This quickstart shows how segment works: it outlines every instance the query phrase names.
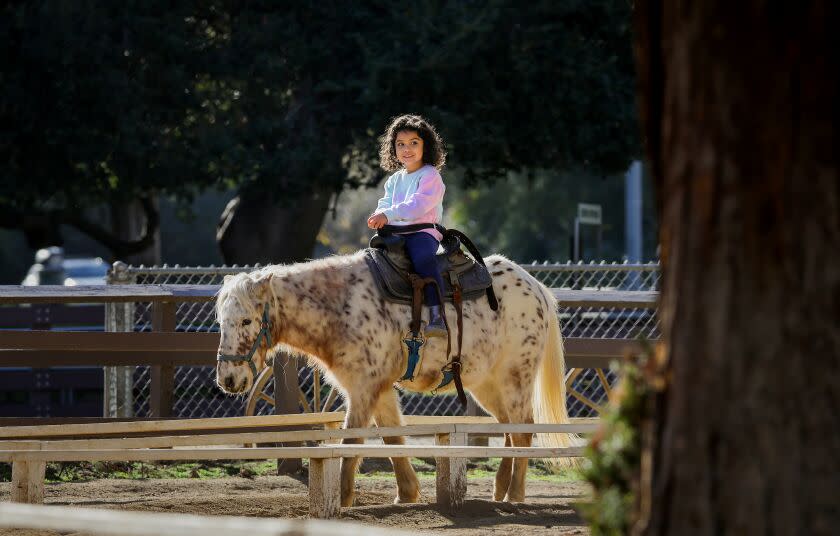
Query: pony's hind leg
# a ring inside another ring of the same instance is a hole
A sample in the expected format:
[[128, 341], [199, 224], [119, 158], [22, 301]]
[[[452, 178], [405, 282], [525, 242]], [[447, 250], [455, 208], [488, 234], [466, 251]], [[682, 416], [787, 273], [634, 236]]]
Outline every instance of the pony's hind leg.
[[[504, 389], [498, 387], [488, 388], [484, 385], [472, 393], [485, 409], [495, 416], [500, 423], [519, 423], [530, 424], [534, 422], [532, 405], [528, 395], [531, 391], [527, 376], [518, 371], [509, 375]], [[528, 458], [503, 458], [497, 471], [494, 488], [494, 501], [522, 502], [525, 500], [525, 486], [528, 463]], [[532, 438], [531, 434], [505, 434], [505, 446], [526, 447], [531, 446]]]
[[[510, 485], [512, 476], [513, 458], [502, 458], [495, 478], [493, 496], [495, 501], [503, 501], [505, 498]], [[508, 447], [512, 446], [511, 435], [509, 434], [504, 434], [505, 439], [504, 446]]]
[[[415, 472], [408, 458], [391, 458], [392, 465], [395, 473], [397, 483], [398, 493], [395, 503], [413, 503], [418, 501], [420, 496], [419, 482]], [[396, 390], [389, 386], [380, 396], [374, 411], [374, 421], [379, 428], [403, 426]], [[383, 443], [390, 445], [405, 445], [405, 439], [401, 436], [394, 437], [383, 437]]]
[[[499, 423], [510, 423], [507, 409], [500, 396], [500, 389], [494, 385], [483, 384], [480, 387], [471, 389], [471, 394], [483, 407], [487, 411], [496, 418]], [[495, 501], [502, 501], [506, 496], [511, 482], [513, 462], [513, 458], [502, 458], [495, 477], [493, 497]], [[505, 434], [505, 446], [509, 448], [512, 444], [510, 434]]]
[[[515, 423], [534, 424], [533, 410], [531, 400], [523, 394], [532, 392], [531, 386], [526, 384], [518, 389], [509, 391], [505, 400], [510, 421]], [[528, 458], [516, 458], [513, 463], [512, 476], [505, 500], [509, 502], [525, 502], [525, 492]], [[532, 434], [520, 434], [510, 434], [511, 442], [514, 447], [530, 447], [532, 443]]]

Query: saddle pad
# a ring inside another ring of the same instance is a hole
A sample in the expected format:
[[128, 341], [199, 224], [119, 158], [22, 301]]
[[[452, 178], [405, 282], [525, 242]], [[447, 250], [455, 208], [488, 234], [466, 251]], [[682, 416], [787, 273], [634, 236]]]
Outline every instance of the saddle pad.
[[[450, 281], [450, 272], [455, 272], [462, 289], [462, 296], [464, 300], [472, 300], [485, 296], [485, 290], [493, 284], [491, 276], [485, 267], [459, 251], [455, 251], [446, 256], [441, 254], [436, 257], [438, 268], [441, 272], [445, 288], [441, 290], [445, 301], [452, 301], [452, 287]], [[412, 299], [412, 289], [405, 266], [406, 260], [404, 255], [399, 259], [393, 259], [382, 250], [368, 247], [365, 251], [365, 259], [377, 285], [385, 299], [392, 302], [411, 305]]]

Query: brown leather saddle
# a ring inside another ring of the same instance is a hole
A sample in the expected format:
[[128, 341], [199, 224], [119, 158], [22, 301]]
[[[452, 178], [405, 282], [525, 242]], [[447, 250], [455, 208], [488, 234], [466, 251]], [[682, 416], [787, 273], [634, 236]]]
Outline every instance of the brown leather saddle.
[[[462, 300], [474, 300], [486, 295], [493, 310], [497, 310], [497, 302], [492, 289], [492, 277], [484, 264], [483, 259], [469, 240], [459, 231], [436, 226], [444, 236], [436, 259], [445, 287], [440, 289], [443, 299], [451, 302], [456, 288], [460, 287]], [[390, 302], [412, 305], [414, 292], [411, 275], [413, 271], [411, 262], [404, 250], [404, 238], [393, 231], [412, 232], [405, 229], [413, 229], [418, 226], [387, 226], [372, 237], [365, 253], [365, 259], [384, 298]], [[461, 250], [462, 238], [472, 256], [468, 256]], [[427, 228], [435, 224], [418, 224], [423, 228]]]
[[[492, 285], [492, 278], [478, 250], [464, 234], [454, 229], [447, 229], [437, 224], [417, 224], [405, 226], [384, 226], [373, 236], [365, 253], [365, 259], [384, 298], [390, 301], [413, 306], [410, 328], [412, 335], [402, 342], [414, 347], [408, 357], [409, 365], [403, 379], [411, 379], [419, 360], [418, 348], [426, 342], [420, 334], [421, 326], [420, 318], [423, 298], [423, 287], [427, 284], [437, 285], [432, 278], [423, 279], [413, 272], [412, 265], [404, 249], [405, 238], [396, 233], [407, 233], [433, 227], [443, 234], [442, 253], [437, 253], [436, 260], [445, 288], [437, 290], [442, 302], [451, 301], [456, 310], [458, 335], [458, 351], [442, 369], [443, 378], [435, 391], [454, 381], [460, 402], [466, 407], [467, 402], [460, 377], [463, 330], [462, 303], [464, 299], [474, 300], [486, 295], [492, 311], [499, 309]], [[447, 329], [447, 356], [451, 355], [451, 331], [444, 312], [444, 319]], [[472, 257], [466, 255], [461, 249], [462, 244], [467, 248]]]

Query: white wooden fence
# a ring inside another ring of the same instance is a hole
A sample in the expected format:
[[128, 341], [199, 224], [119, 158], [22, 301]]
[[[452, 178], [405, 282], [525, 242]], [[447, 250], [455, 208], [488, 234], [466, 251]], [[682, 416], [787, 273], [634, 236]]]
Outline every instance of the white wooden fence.
[[[462, 504], [466, 493], [466, 458], [506, 457], [513, 458], [545, 458], [578, 457], [583, 454], [583, 447], [548, 448], [534, 447], [466, 447], [469, 435], [494, 435], [510, 433], [585, 433], [594, 431], [596, 425], [588, 422], [564, 425], [556, 424], [500, 424], [483, 417], [407, 417], [408, 426], [383, 428], [337, 429], [345, 416], [340, 412], [318, 414], [90, 424], [6, 427], [0, 430], [0, 461], [13, 463], [12, 501], [26, 503], [43, 503], [45, 463], [52, 461], [107, 461], [270, 459], [299, 458], [309, 459], [309, 482], [310, 516], [318, 518], [336, 518], [340, 512], [340, 461], [342, 457], [435, 457], [437, 461], [436, 482], [437, 503], [452, 510]], [[393, 436], [435, 436], [436, 446], [346, 445], [326, 443], [345, 438], [379, 438]], [[318, 441], [320, 446], [251, 448], [220, 446], [291, 441]], [[252, 432], [247, 429], [300, 425], [319, 426], [323, 429], [273, 432]]]

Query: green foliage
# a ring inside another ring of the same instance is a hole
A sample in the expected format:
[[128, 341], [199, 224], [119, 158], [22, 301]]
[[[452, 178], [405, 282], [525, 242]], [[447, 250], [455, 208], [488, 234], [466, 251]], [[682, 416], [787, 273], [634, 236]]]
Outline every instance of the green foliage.
[[[237, 476], [248, 478], [265, 475], [276, 474], [276, 461], [242, 462], [195, 461], [197, 462], [47, 462], [45, 476], [46, 482], [77, 482], [108, 478], [123, 479], [174, 478], [218, 478], [230, 476]], [[11, 464], [0, 464], [0, 481], [11, 481]]]
[[334, 190], [379, 182], [375, 140], [390, 116], [411, 111], [429, 116], [448, 142], [449, 163], [470, 185], [504, 176], [510, 171], [533, 168], [556, 169], [578, 166], [611, 172], [624, 169], [637, 150], [630, 37], [630, 3], [616, 0], [540, 0], [526, 4], [505, 0], [478, 3], [419, 0], [409, 5], [359, 1], [350, 8], [337, 0], [279, 6], [270, 2], [233, 3], [216, 1], [193, 2], [28, 0], [0, 7], [0, 37], [4, 41], [0, 122], [13, 126], [0, 141], [0, 227], [27, 228], [29, 217], [57, 225], [88, 207], [162, 193], [186, 203], [208, 188], [257, 190], [281, 203], [291, 203], [314, 190]]
[[[222, 478], [232, 476], [247, 478], [276, 474], [277, 465], [274, 460], [253, 462], [235, 461], [153, 462], [51, 462], [46, 465], [45, 481], [50, 482], [77, 482], [108, 478], [124, 479], [177, 478]], [[573, 470], [558, 470], [549, 464], [539, 460], [530, 460], [528, 478], [556, 482], [571, 482], [580, 480], [580, 474]], [[468, 477], [493, 477], [498, 469], [500, 458], [492, 458], [482, 462], [469, 462], [468, 467]], [[413, 459], [412, 464], [420, 477], [427, 478], [435, 478], [434, 468], [421, 459]], [[357, 474], [357, 478], [386, 478], [393, 479], [393, 471], [387, 470]], [[0, 463], [0, 482], [11, 482], [11, 465], [7, 463]], [[390, 465], [386, 459], [382, 465]]]
[[[512, 174], [490, 186], [459, 189], [449, 187], [446, 201], [452, 226], [465, 232], [482, 251], [501, 253], [518, 262], [530, 262], [534, 260], [563, 261], [570, 258], [575, 217], [578, 202], [601, 204], [603, 211], [602, 246], [597, 259], [621, 260], [623, 249], [624, 208], [623, 203], [624, 180], [622, 175], [598, 176], [582, 172], [537, 171], [530, 177]], [[594, 247], [586, 249], [586, 261], [596, 256]]]
[[646, 410], [651, 392], [638, 365], [624, 364], [621, 371], [621, 386], [618, 394], [619, 402], [604, 415], [602, 431], [591, 440], [586, 453], [587, 462], [583, 470], [583, 476], [593, 486], [593, 501], [581, 506], [584, 517], [588, 520], [593, 536], [620, 536], [628, 533], [637, 498], [637, 490], [633, 487], [639, 476], [642, 445], [640, 429], [646, 417]]
[[437, 124], [450, 149], [449, 166], [461, 169], [468, 185], [503, 177], [508, 171], [539, 168], [564, 169], [580, 165], [607, 172], [624, 170], [637, 149], [633, 67], [630, 43], [630, 3], [612, 0], [576, 1], [539, 0], [525, 4], [504, 0], [485, 2], [418, 2], [389, 11], [380, 38], [363, 42], [368, 79], [362, 102], [374, 112], [370, 128], [375, 132], [382, 128], [385, 118], [410, 109], [425, 114]]

